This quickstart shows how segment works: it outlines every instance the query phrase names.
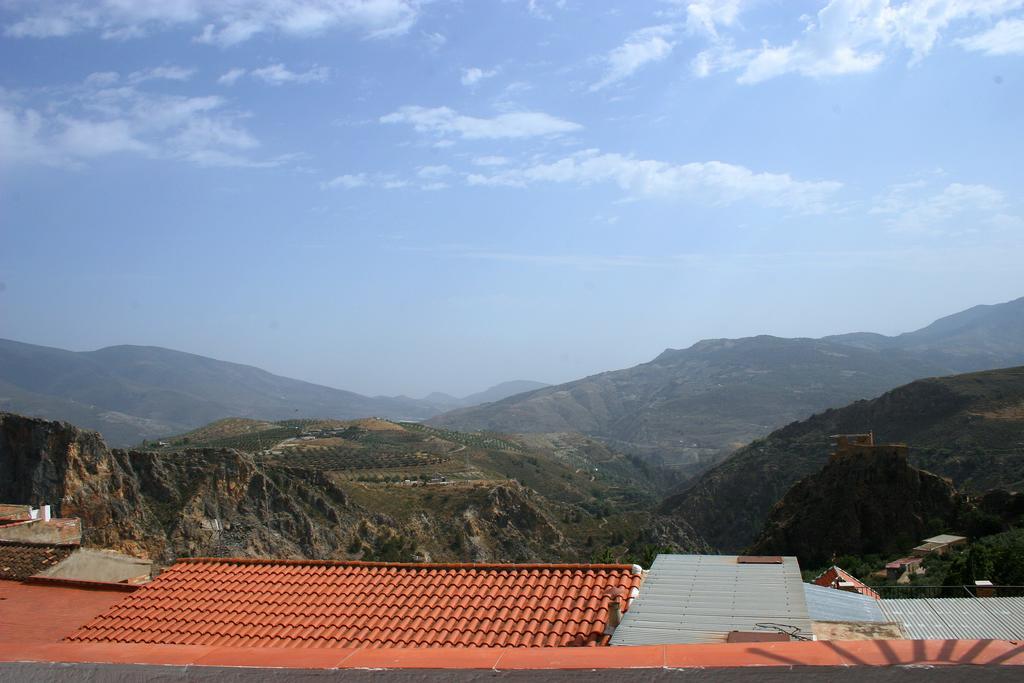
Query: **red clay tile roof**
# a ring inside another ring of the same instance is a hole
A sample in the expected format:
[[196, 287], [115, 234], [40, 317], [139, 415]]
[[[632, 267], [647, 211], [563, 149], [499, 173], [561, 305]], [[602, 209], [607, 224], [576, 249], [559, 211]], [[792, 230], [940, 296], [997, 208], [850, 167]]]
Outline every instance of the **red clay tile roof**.
[[838, 588], [840, 583], [843, 582], [852, 584], [857, 592], [863, 595], [871, 597], [875, 599], [880, 599], [880, 595], [870, 587], [838, 566], [832, 566], [813, 580], [814, 584], [825, 587]]
[[627, 591], [639, 586], [641, 577], [632, 573], [631, 565], [532, 565], [414, 564], [197, 558], [183, 560], [68, 637], [74, 641], [263, 647], [516, 647], [606, 645], [609, 588], [621, 587]]
[[31, 576], [61, 562], [71, 554], [75, 548], [70, 546], [44, 545], [0, 541], [0, 579], [21, 580]]

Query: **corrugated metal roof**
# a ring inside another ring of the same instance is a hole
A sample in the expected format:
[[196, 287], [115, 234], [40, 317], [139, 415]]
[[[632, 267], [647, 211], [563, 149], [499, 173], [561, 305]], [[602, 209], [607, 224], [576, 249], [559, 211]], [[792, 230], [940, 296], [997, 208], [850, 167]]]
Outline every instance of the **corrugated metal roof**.
[[1019, 597], [995, 598], [938, 598], [916, 599], [887, 599], [879, 601], [881, 609], [889, 620], [900, 622], [910, 639], [1000, 639], [1017, 640], [1024, 639], [1024, 598]]
[[966, 541], [966, 537], [948, 534], [942, 534], [930, 538], [924, 539], [923, 543], [947, 544], [962, 541]]
[[804, 584], [805, 597], [809, 615], [812, 620], [819, 621], [888, 622], [881, 609], [877, 599], [856, 593], [810, 584]]
[[730, 631], [755, 631], [758, 623], [773, 623], [795, 627], [802, 636], [811, 637], [811, 629], [799, 566], [795, 557], [785, 557], [782, 564], [739, 564], [736, 556], [690, 555], [662, 555], [657, 557], [636, 598], [612, 636], [611, 645], [623, 645], [725, 642]]

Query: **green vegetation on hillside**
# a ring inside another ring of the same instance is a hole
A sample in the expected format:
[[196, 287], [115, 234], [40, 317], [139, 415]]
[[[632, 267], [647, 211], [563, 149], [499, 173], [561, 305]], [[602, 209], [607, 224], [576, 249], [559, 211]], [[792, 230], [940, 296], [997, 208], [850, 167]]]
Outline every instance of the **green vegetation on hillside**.
[[877, 442], [900, 442], [910, 445], [910, 464], [952, 479], [957, 489], [972, 495], [994, 488], [1019, 488], [1024, 480], [1024, 367], [1019, 367], [916, 381], [871, 400], [858, 401], [842, 408], [828, 410], [804, 421], [791, 424], [739, 450], [689, 484], [682, 492], [667, 499], [660, 509], [687, 521], [714, 547], [724, 550], [739, 550], [749, 545], [760, 531], [773, 505], [799, 480], [819, 471], [829, 460], [832, 434], [874, 432]]
[[178, 451], [193, 454], [200, 448], [245, 450], [266, 471], [318, 477], [346, 495], [351, 506], [367, 512], [345, 546], [346, 556], [357, 559], [436, 559], [481, 560], [499, 558], [595, 561], [602, 558], [634, 562], [652, 559], [655, 549], [702, 549], [685, 525], [661, 519], [649, 512], [671, 478], [636, 456], [623, 456], [592, 440], [573, 434], [511, 436], [488, 433], [464, 433], [420, 424], [376, 419], [258, 421], [232, 417], [165, 440], [166, 446], [149, 445], [148, 452], [174, 459]]

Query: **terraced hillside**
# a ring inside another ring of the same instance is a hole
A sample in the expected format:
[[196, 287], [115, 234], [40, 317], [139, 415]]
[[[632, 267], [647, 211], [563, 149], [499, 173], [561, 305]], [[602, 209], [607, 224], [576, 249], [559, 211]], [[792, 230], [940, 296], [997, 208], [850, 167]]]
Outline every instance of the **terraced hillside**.
[[639, 560], [659, 548], [698, 549], [702, 547], [685, 525], [651, 513], [661, 476], [597, 445], [525, 443], [503, 435], [463, 434], [382, 420], [261, 422], [227, 419], [164, 441], [179, 445], [153, 445], [129, 451], [107, 449], [96, 433], [78, 430], [69, 425], [0, 413], [0, 499], [16, 502], [52, 501], [58, 513], [82, 517], [90, 544], [145, 554], [164, 564], [181, 555], [248, 556], [457, 561], [548, 561]]

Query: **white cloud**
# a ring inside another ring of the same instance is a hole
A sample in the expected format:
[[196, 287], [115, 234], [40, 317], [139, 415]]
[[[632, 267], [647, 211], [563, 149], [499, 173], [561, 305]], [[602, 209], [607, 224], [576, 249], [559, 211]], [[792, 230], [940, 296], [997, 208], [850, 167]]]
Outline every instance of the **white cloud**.
[[380, 122], [391, 124], [403, 123], [412, 125], [417, 132], [441, 135], [457, 135], [464, 139], [484, 139], [521, 138], [557, 135], [582, 129], [579, 124], [539, 112], [510, 112], [490, 118], [484, 118], [461, 115], [447, 107], [428, 108], [417, 106], [405, 106], [390, 114], [381, 117]]
[[254, 78], [276, 86], [291, 83], [302, 84], [316, 82], [325, 82], [330, 77], [330, 70], [326, 67], [316, 67], [304, 72], [294, 72], [290, 70], [282, 63], [277, 63], [266, 67], [250, 70], [249, 75]]
[[417, 176], [426, 179], [435, 179], [450, 175], [454, 171], [447, 165], [441, 164], [443, 165], [430, 165], [420, 167], [417, 171]]
[[60, 37], [86, 32], [97, 32], [106, 39], [127, 39], [141, 37], [154, 31], [189, 26], [203, 26], [196, 41], [223, 45], [233, 45], [265, 33], [280, 33], [292, 36], [316, 35], [335, 28], [354, 30], [370, 37], [383, 37], [404, 34], [416, 23], [419, 13], [419, 0], [181, 0], [159, 2], [144, 0], [10, 0], [8, 13], [16, 18], [4, 28], [6, 35], [13, 37]]
[[447, 36], [437, 32], [428, 33], [423, 31], [422, 36], [426, 43], [428, 48], [431, 52], [435, 52], [444, 46], [447, 42]]
[[288, 84], [300, 84], [324, 82], [330, 79], [331, 71], [328, 67], [315, 67], [303, 72], [292, 71], [282, 63], [277, 63], [265, 67], [249, 70], [241, 68], [232, 68], [218, 78], [218, 83], [224, 85], [231, 86], [245, 76], [262, 81], [270, 85], [277, 86]]
[[27, 163], [37, 163], [52, 165], [60, 163], [62, 159], [60, 152], [40, 140], [44, 123], [41, 115], [33, 109], [18, 111], [0, 104], [0, 166]]
[[414, 186], [422, 190], [432, 191], [446, 189], [449, 185], [441, 179], [452, 174], [452, 169], [445, 165], [419, 167], [413, 180], [403, 179], [389, 173], [352, 173], [340, 175], [332, 179], [320, 183], [321, 189], [336, 189], [353, 190], [363, 188], [378, 188], [388, 190], [401, 189]]
[[88, 75], [85, 80], [85, 85], [88, 86], [101, 87], [110, 86], [116, 83], [120, 80], [120, 74], [117, 72], [95, 72]]
[[472, 161], [473, 164], [479, 166], [500, 166], [507, 165], [510, 160], [504, 156], [490, 155], [475, 157]]
[[122, 152], [150, 152], [150, 147], [135, 137], [137, 133], [129, 121], [125, 120], [94, 121], [65, 118], [61, 120], [63, 129], [55, 138], [56, 146], [70, 157], [95, 157]]
[[131, 73], [127, 78], [128, 83], [138, 84], [146, 81], [155, 80], [188, 81], [195, 73], [195, 69], [188, 68], [177, 66], [161, 66]]
[[927, 56], [951, 25], [969, 20], [988, 20], [1024, 6], [1024, 0], [842, 0], [830, 0], [806, 25], [800, 36], [788, 44], [772, 45], [766, 41], [758, 48], [737, 49], [730, 40], [723, 40], [694, 59], [692, 66], [695, 74], [702, 77], [717, 71], [739, 70], [738, 83], [753, 84], [790, 73], [813, 77], [822, 77], [874, 71], [897, 50], [908, 51], [911, 65]]
[[734, 25], [743, 7], [750, 4], [750, 0], [667, 0], [672, 4], [677, 6], [684, 10], [686, 17], [686, 27], [689, 33], [702, 33], [714, 38], [718, 38], [718, 26], [728, 27]]
[[[113, 72], [93, 73], [80, 85], [54, 90], [21, 93], [22, 98], [0, 105], [0, 160], [6, 164], [39, 164], [57, 166], [78, 167], [90, 160], [113, 154], [138, 154], [153, 158], [178, 159], [204, 165], [265, 166], [283, 163], [284, 159], [254, 160], [244, 155], [259, 147], [259, 143], [241, 124], [245, 113], [231, 111], [224, 99], [216, 96], [191, 96], [171, 95], [140, 89], [137, 84], [155, 79], [185, 75], [179, 73], [150, 70], [130, 75], [122, 86], [120, 76]], [[33, 99], [41, 94], [56, 97], [36, 103]]]
[[890, 225], [899, 231], [937, 235], [946, 234], [967, 234], [985, 226], [1004, 226], [1015, 223], [1020, 228], [1023, 224], [1019, 217], [1009, 215], [1006, 197], [1001, 191], [983, 184], [950, 183], [940, 190], [934, 191], [923, 181], [895, 185], [876, 199], [868, 213], [885, 216]]
[[493, 77], [498, 73], [498, 69], [486, 70], [475, 67], [462, 69], [461, 83], [466, 86], [473, 86], [485, 79]]
[[590, 86], [590, 92], [599, 90], [629, 77], [646, 64], [663, 60], [671, 54], [674, 44], [667, 40], [675, 30], [670, 25], [649, 27], [635, 32], [628, 37], [624, 44], [611, 51], [606, 58], [607, 67], [605, 74], [601, 79]]
[[247, 70], [242, 68], [232, 68], [218, 78], [218, 83], [229, 86], [233, 85], [242, 77], [247, 73]]
[[799, 181], [787, 174], [755, 172], [742, 166], [716, 161], [675, 164], [654, 160], [641, 160], [619, 154], [588, 150], [552, 162], [496, 172], [490, 175], [474, 174], [467, 175], [467, 182], [472, 185], [523, 187], [540, 182], [571, 183], [585, 186], [601, 183], [613, 183], [632, 196], [651, 198], [684, 198], [719, 205], [750, 201], [766, 206], [786, 207], [803, 212], [823, 211], [829, 198], [843, 186], [837, 181]]
[[987, 31], [963, 38], [956, 42], [966, 50], [982, 52], [988, 55], [1024, 55], [1024, 19], [1004, 19]]
[[346, 189], [353, 189], [368, 186], [369, 180], [365, 173], [359, 173], [357, 174], [348, 174], [340, 175], [332, 179], [321, 184], [324, 189], [333, 189], [337, 188]]
[[535, 17], [546, 20], [551, 20], [552, 16], [548, 8], [552, 6], [558, 9], [564, 9], [567, 0], [527, 0], [527, 9], [530, 14]]

